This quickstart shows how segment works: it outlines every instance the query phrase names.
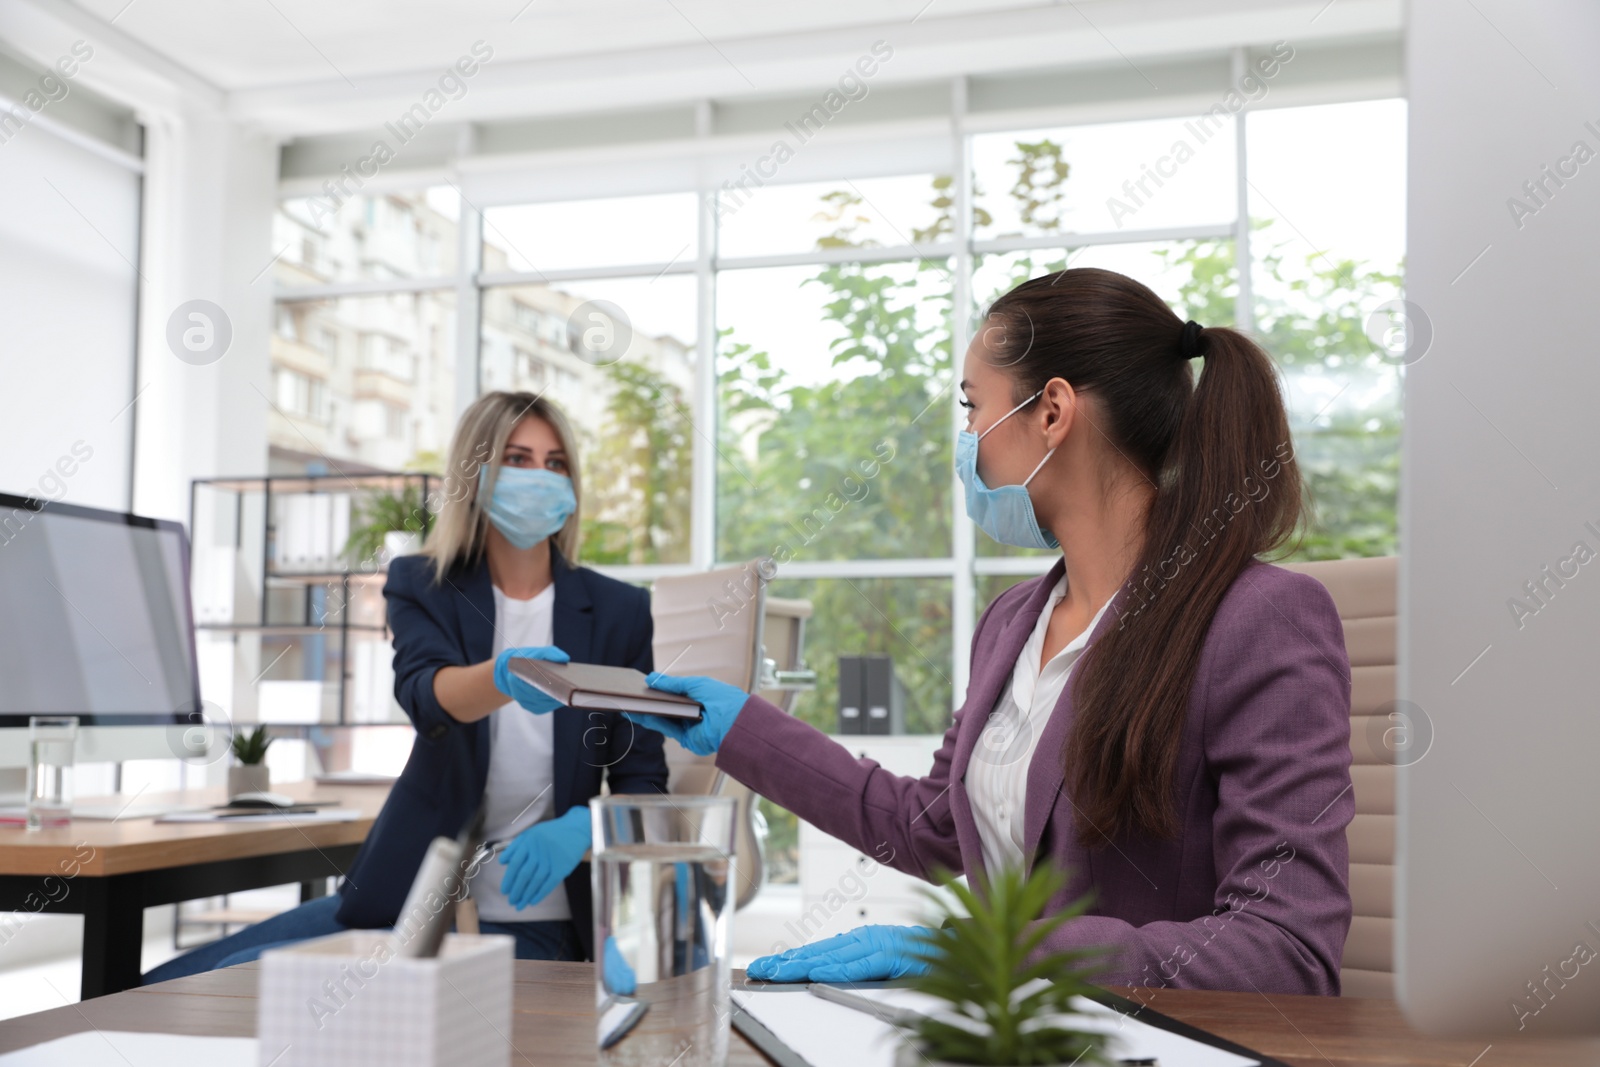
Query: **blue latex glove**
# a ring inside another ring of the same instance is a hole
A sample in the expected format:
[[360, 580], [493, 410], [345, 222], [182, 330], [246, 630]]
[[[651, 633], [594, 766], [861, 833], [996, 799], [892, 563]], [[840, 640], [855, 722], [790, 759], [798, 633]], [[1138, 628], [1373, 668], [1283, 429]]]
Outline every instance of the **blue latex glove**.
[[558, 663], [568, 663], [570, 658], [566, 652], [554, 646], [535, 646], [508, 649], [500, 653], [496, 658], [493, 676], [495, 686], [503, 694], [530, 712], [537, 714], [545, 714], [561, 706], [555, 699], [532, 685], [511, 671], [508, 662], [511, 658], [526, 658]]
[[628, 720], [671, 737], [692, 753], [703, 756], [715, 753], [748, 698], [748, 694], [736, 687], [708, 677], [694, 676], [676, 677], [652, 671], [647, 677], [647, 684], [662, 691], [687, 696], [699, 702], [705, 710], [698, 722], [686, 722], [663, 716], [631, 712], [622, 712]]
[[628, 996], [636, 993], [636, 976], [634, 971], [626, 961], [616, 943], [615, 937], [609, 934], [604, 942], [603, 955], [603, 975], [605, 990], [614, 995]]
[[747, 968], [747, 977], [770, 981], [856, 982], [925, 974], [928, 969], [926, 962], [912, 953], [927, 943], [930, 928], [918, 926], [867, 925], [837, 936], [774, 955], [763, 956], [752, 961]]
[[592, 836], [589, 808], [578, 805], [557, 818], [537, 823], [522, 832], [500, 853], [499, 862], [507, 867], [500, 888], [510, 903], [519, 910], [540, 902], [576, 869], [590, 845]]

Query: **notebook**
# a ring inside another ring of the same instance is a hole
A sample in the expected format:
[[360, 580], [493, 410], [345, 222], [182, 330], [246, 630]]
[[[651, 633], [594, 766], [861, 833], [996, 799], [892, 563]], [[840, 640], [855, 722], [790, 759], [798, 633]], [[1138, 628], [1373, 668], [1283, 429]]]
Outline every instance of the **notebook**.
[[689, 698], [650, 688], [642, 672], [629, 668], [577, 663], [560, 664], [525, 658], [510, 658], [509, 665], [511, 671], [562, 704], [575, 709], [619, 712], [630, 711], [698, 721], [703, 711], [702, 705]]

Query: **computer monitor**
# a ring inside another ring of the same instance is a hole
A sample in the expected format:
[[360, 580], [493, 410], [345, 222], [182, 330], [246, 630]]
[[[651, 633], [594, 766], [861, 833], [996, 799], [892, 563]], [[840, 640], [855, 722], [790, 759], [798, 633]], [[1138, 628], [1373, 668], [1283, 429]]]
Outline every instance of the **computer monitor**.
[[1600, 363], [1595, 356], [1600, 288], [1600, 161], [1600, 70], [1593, 60], [1600, 8], [1593, 0], [1548, 0], [1535, 4], [1414, 0], [1409, 7], [1406, 68], [1410, 111], [1406, 363], [1400, 524], [1398, 694], [1408, 708], [1408, 753], [1398, 770], [1396, 958], [1398, 997], [1410, 1022], [1427, 1032], [1483, 1035], [1500, 1063], [1524, 1062], [1497, 1034], [1539, 1038], [1600, 1033], [1600, 464]]
[[188, 540], [181, 523], [0, 493], [0, 768], [26, 766], [30, 715], [75, 715], [81, 722], [76, 760], [90, 762], [204, 755], [211, 730], [200, 728], [202, 713], [190, 596]]

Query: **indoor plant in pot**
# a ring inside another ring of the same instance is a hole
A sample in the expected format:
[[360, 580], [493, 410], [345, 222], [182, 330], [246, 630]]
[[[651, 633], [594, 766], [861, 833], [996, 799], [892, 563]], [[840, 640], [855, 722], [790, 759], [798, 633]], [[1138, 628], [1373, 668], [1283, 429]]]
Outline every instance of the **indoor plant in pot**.
[[228, 767], [228, 794], [231, 799], [243, 793], [268, 791], [270, 784], [269, 770], [264, 761], [272, 739], [268, 735], [266, 726], [258, 726], [252, 731], [243, 731], [234, 735], [231, 742], [231, 749], [237, 762]]
[[928, 969], [911, 980], [911, 987], [944, 1003], [942, 1008], [901, 1024], [904, 1037], [897, 1059], [898, 1067], [945, 1067], [949, 1065], [985, 1065], [989, 1067], [1032, 1067], [1109, 1064], [1105, 1033], [1073, 1027], [1072, 998], [1094, 991], [1087, 979], [1099, 969], [1100, 949], [1084, 948], [1033, 954], [1053, 931], [1086, 911], [1092, 897], [1085, 894], [1066, 908], [1041, 918], [1045, 909], [1066, 884], [1066, 873], [1042, 861], [1028, 875], [1018, 868], [1004, 868], [990, 880], [976, 873], [976, 889], [945, 876], [940, 879], [955, 900], [933, 895], [942, 921], [917, 953]]
[[414, 553], [420, 549], [427, 527], [427, 515], [420, 487], [408, 484], [398, 493], [381, 493], [366, 500], [359, 508], [360, 524], [353, 528], [347, 540], [344, 551], [352, 566], [361, 569], [377, 562], [386, 562], [396, 556]]

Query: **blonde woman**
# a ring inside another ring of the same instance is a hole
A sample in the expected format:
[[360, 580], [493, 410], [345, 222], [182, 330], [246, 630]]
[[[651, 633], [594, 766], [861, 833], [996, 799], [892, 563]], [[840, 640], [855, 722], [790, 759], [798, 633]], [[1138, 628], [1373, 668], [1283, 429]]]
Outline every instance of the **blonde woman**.
[[509, 673], [506, 660], [515, 656], [652, 669], [649, 593], [576, 565], [581, 487], [574, 437], [562, 412], [551, 401], [529, 393], [493, 392], [478, 399], [461, 418], [448, 458], [443, 501], [423, 552], [391, 561], [384, 591], [394, 646], [395, 695], [417, 729], [412, 753], [337, 896], [320, 899], [178, 958], [146, 975], [147, 983], [252, 959], [268, 946], [352, 928], [393, 927], [427, 846], [437, 836], [455, 837], [484, 801], [486, 840], [501, 844], [497, 861], [481, 865], [469, 881], [483, 930], [514, 935], [519, 959], [593, 959], [589, 870], [581, 860], [590, 840], [587, 802], [608, 782], [612, 793], [665, 793], [667, 773], [660, 736], [615, 717], [566, 709]]

